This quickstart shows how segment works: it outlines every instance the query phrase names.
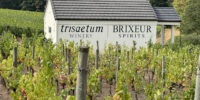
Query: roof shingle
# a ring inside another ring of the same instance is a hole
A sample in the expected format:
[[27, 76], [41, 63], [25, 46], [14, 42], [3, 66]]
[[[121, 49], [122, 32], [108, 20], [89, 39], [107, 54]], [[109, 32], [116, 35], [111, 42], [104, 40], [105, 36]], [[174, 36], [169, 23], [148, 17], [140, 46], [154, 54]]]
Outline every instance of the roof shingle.
[[159, 22], [181, 22], [181, 20], [178, 14], [174, 8], [172, 7], [155, 7], [154, 9], [157, 16]]
[[54, 12], [55, 19], [60, 20], [72, 20], [70, 19], [77, 20], [157, 20], [156, 14], [155, 14], [154, 10], [150, 4], [148, 0], [52, 0], [52, 4]]

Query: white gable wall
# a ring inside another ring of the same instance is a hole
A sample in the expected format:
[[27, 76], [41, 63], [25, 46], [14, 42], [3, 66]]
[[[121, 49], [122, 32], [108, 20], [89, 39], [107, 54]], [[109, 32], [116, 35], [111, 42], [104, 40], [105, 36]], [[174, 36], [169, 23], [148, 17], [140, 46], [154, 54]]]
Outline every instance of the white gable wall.
[[[47, 7], [45, 12], [44, 19], [44, 29], [45, 37], [48, 39], [52, 39], [53, 43], [56, 43], [57, 41], [57, 33], [56, 29], [57, 31], [57, 26], [54, 16], [52, 7], [51, 2], [51, 0], [48, 0], [47, 6], [45, 7]], [[51, 28], [51, 33], [49, 32], [49, 28]]]

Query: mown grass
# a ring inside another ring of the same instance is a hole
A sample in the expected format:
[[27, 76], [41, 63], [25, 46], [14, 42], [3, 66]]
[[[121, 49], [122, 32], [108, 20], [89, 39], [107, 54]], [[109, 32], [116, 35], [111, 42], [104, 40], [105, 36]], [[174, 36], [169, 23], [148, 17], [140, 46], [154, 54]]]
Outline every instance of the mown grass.
[[40, 12], [34, 12], [26, 11], [14, 10], [4, 9], [0, 9], [0, 26], [15, 26], [21, 28], [27, 28], [38, 29], [43, 30], [44, 22], [43, 24], [43, 19], [44, 13]]

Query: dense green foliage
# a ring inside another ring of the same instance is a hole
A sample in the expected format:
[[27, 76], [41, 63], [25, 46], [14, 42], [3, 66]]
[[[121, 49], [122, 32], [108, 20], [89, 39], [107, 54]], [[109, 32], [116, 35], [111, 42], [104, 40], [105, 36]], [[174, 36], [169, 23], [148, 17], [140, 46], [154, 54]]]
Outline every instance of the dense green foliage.
[[151, 5], [154, 7], [167, 7], [171, 6], [171, 4], [173, 0], [150, 0]]
[[183, 32], [188, 34], [195, 33], [200, 34], [200, 4], [199, 0], [189, 0], [187, 3], [187, 5], [185, 9], [185, 14], [184, 12], [183, 19], [182, 30]]
[[188, 0], [174, 0], [173, 3], [173, 5], [181, 18], [183, 17], [184, 11], [187, 6], [187, 1], [190, 1]]
[[[100, 54], [100, 65], [99, 69], [95, 69], [95, 56], [92, 47], [90, 49], [88, 67], [89, 67], [88, 86], [87, 94], [89, 100], [94, 99], [101, 93], [102, 86], [102, 82], [107, 82], [103, 84], [108, 84], [116, 87], [113, 96], [107, 94], [106, 100], [111, 100], [130, 100], [134, 98], [133, 93], [140, 94], [141, 95], [140, 99], [144, 99], [151, 100], [151, 99], [160, 100], [162, 96], [163, 92], [165, 92], [164, 100], [176, 99], [191, 100], [194, 98], [194, 90], [196, 73], [196, 69], [199, 51], [198, 47], [193, 45], [189, 45], [177, 48], [169, 46], [163, 48], [158, 44], [154, 45], [150, 45], [147, 49], [143, 48], [136, 50], [132, 47], [134, 49], [129, 49], [125, 46], [121, 49], [114, 45], [110, 45], [105, 48], [104, 54]], [[62, 41], [58, 44], [52, 44], [50, 40], [45, 40], [43, 35], [34, 35], [31, 39], [23, 35], [22, 42], [18, 45], [18, 67], [14, 68], [12, 64], [13, 60], [13, 47], [17, 46], [16, 38], [13, 35], [12, 43], [11, 41], [9, 47], [2, 47], [4, 52], [11, 52], [6, 59], [1, 53], [0, 58], [0, 69], [6, 70], [0, 72], [4, 79], [7, 87], [11, 90], [12, 97], [16, 100], [20, 100], [26, 98], [30, 100], [41, 99], [46, 99], [61, 100], [67, 97], [67, 100], [75, 100], [73, 91], [75, 90], [77, 75], [79, 44], [72, 42], [64, 42]], [[62, 50], [63, 43], [65, 44], [65, 48], [71, 49], [71, 66], [74, 72], [68, 75], [68, 61], [65, 62]], [[165, 79], [162, 79], [162, 56], [165, 55]], [[35, 58], [32, 57], [33, 47], [35, 45]], [[118, 56], [120, 59], [120, 68], [117, 67]], [[6, 43], [11, 40], [3, 40]], [[82, 46], [89, 44], [81, 43]], [[127, 53], [129, 50], [129, 55], [127, 58]], [[59, 88], [60, 85], [63, 88]], [[6, 36], [1, 38], [6, 38]]]
[[18, 6], [21, 4], [22, 0], [0, 0], [0, 8], [14, 9], [19, 9], [22, 7]]
[[200, 32], [200, 4], [199, 0], [174, 0], [173, 4], [176, 9], [180, 15], [180, 16], [182, 20], [181, 31], [186, 34], [192, 34], [194, 33], [199, 34]]
[[20, 10], [20, 9], [24, 10], [35, 11], [44, 11], [45, 6], [46, 4], [46, 0], [0, 0], [0, 8], [11, 9], [15, 9]]
[[[199, 45], [200, 43], [200, 36], [195, 34], [189, 34], [191, 35], [187, 35], [179, 36], [175, 37], [175, 44], [180, 44], [180, 41], [182, 45]], [[170, 42], [170, 41], [169, 40], [169, 42]]]
[[36, 12], [24, 11], [11, 10], [5, 9], [0, 9], [0, 33], [2, 33], [4, 29], [5, 31], [7, 26], [9, 31], [10, 30], [13, 34], [15, 34], [17, 36], [21, 36], [22, 33], [25, 33], [29, 35], [29, 37], [31, 33], [40, 32], [40, 33], [43, 32], [44, 25], [43, 20], [43, 13]]

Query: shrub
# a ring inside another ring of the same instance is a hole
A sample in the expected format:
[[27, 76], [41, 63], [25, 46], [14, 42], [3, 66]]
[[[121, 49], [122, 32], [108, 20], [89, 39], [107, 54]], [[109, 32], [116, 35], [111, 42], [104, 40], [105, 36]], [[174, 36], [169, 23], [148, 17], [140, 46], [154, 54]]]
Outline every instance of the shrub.
[[[181, 36], [179, 36], [175, 37], [175, 44], [180, 44], [180, 41], [182, 45], [192, 45], [190, 44], [195, 45], [199, 45], [200, 43], [200, 35], [196, 35], [192, 34], [193, 35], [187, 35], [179, 37]], [[171, 41], [171, 40], [170, 39], [170, 41]]]
[[27, 28], [23, 28], [15, 26], [0, 26], [0, 34], [7, 29], [5, 28], [8, 27], [8, 31], [9, 31], [14, 35], [17, 37], [22, 37], [22, 34], [24, 34], [28, 37], [34, 36], [33, 35], [33, 33], [36, 33], [43, 34], [43, 30], [39, 29], [34, 29], [29, 27]]

